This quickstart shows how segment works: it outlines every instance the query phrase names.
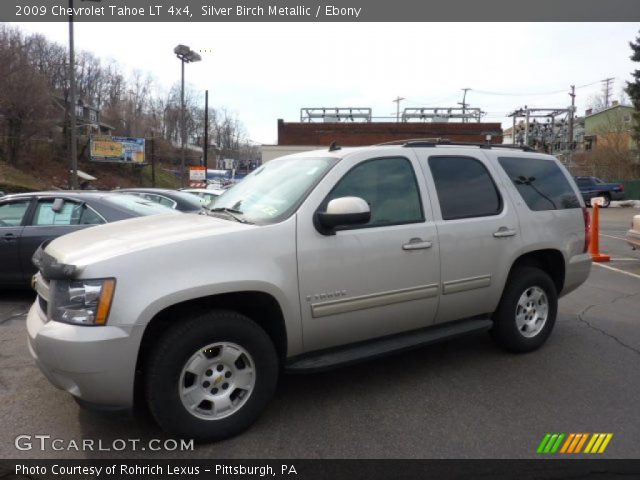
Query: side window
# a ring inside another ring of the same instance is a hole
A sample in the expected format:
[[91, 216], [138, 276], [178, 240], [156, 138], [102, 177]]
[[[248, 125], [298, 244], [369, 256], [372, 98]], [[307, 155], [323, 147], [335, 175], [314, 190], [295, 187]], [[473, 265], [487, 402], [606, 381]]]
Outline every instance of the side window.
[[580, 203], [567, 179], [557, 164], [552, 160], [537, 158], [523, 158], [499, 157], [499, 162], [515, 186], [521, 196], [529, 208], [534, 211], [580, 208]]
[[5, 203], [0, 206], [0, 227], [13, 227], [20, 226], [31, 201], [29, 200], [21, 200], [19, 201], [14, 201]]
[[102, 224], [106, 222], [91, 208], [85, 205], [85, 206], [81, 208], [80, 217], [78, 223], [84, 225], [93, 225]]
[[45, 200], [39, 200], [37, 205], [36, 210], [32, 224], [35, 226], [52, 225], [77, 225], [79, 222], [81, 206], [78, 203], [69, 201], [64, 201], [62, 208], [58, 211], [53, 210], [54, 199], [47, 199]]
[[324, 205], [333, 199], [348, 196], [354, 196], [362, 198], [369, 204], [371, 212], [371, 220], [364, 226], [369, 227], [422, 222], [424, 218], [418, 187], [413, 168], [409, 160], [405, 158], [385, 158], [366, 161], [356, 166], [344, 175], [327, 198]]
[[431, 156], [428, 163], [435, 183], [443, 219], [446, 220], [497, 215], [502, 211], [502, 200], [495, 184], [486, 168], [479, 160], [469, 157], [443, 156]]

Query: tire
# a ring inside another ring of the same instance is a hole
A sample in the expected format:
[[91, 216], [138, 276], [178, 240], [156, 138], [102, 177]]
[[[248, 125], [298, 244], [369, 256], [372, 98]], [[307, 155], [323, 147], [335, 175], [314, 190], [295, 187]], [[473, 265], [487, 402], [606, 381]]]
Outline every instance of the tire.
[[604, 201], [601, 207], [602, 208], [607, 208], [609, 207], [611, 202], [611, 198], [609, 194], [607, 193], [606, 193], [601, 196], [604, 198]]
[[[554, 326], [557, 314], [557, 294], [555, 286], [550, 277], [543, 271], [534, 267], [519, 267], [510, 273], [498, 308], [493, 315], [494, 324], [490, 332], [493, 338], [499, 346], [508, 351], [516, 353], [523, 353], [532, 351], [541, 347], [549, 336]], [[546, 305], [546, 318], [543, 319]]]
[[145, 393], [150, 412], [158, 424], [170, 434], [203, 442], [216, 441], [234, 436], [249, 427], [260, 415], [273, 395], [276, 387], [279, 369], [278, 357], [272, 342], [263, 329], [247, 317], [230, 311], [216, 311], [196, 314], [171, 328], [162, 336], [148, 356], [145, 365]]

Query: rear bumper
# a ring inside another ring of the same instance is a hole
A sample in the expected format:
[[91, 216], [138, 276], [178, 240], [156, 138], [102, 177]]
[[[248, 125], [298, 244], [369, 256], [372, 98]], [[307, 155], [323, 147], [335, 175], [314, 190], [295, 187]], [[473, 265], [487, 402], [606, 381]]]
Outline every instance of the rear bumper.
[[563, 288], [559, 296], [564, 296], [577, 288], [587, 280], [591, 269], [592, 262], [591, 255], [587, 253], [584, 254], [576, 255], [571, 258], [567, 264], [565, 274], [565, 280]]
[[629, 245], [637, 249], [640, 249], [640, 232], [633, 230], [629, 230], [626, 235], [626, 240]]
[[109, 408], [125, 409], [133, 407], [133, 398], [135, 371], [137, 356], [137, 345], [126, 331], [118, 327], [109, 326], [101, 327], [76, 326], [47, 320], [37, 302], [32, 305], [27, 317], [28, 348], [38, 367], [53, 385], [68, 392], [81, 400]]
[[609, 193], [610, 195], [612, 200], [618, 201], [623, 200], [625, 199], [625, 195], [624, 192], [622, 192], [610, 191]]

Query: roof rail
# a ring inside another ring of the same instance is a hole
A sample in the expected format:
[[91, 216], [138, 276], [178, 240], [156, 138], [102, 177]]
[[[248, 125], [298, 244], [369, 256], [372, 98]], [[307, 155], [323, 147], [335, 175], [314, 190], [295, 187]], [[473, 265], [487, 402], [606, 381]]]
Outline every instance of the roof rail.
[[485, 149], [497, 148], [518, 149], [527, 152], [534, 152], [535, 150], [528, 146], [515, 144], [494, 144], [465, 142], [454, 142], [449, 139], [443, 138], [418, 138], [414, 139], [397, 140], [375, 144], [374, 146], [393, 146], [395, 145], [405, 147], [434, 147], [440, 145], [465, 146], [473, 146]]
[[440, 145], [463, 146], [474, 146], [483, 149], [502, 148], [513, 149], [517, 149], [528, 152], [532, 152], [534, 151], [531, 147], [527, 146], [512, 144], [495, 144], [481, 143], [459, 142], [453, 142], [447, 139], [443, 139], [440, 141], [435, 142], [421, 141], [408, 141], [402, 146], [407, 147], [434, 147]]
[[411, 139], [395, 140], [376, 144], [373, 146], [390, 146], [397, 145], [404, 146], [408, 143], [413, 142], [418, 142], [431, 143], [436, 144], [440, 142], [445, 142], [449, 140], [441, 138], [414, 138], [416, 139]]

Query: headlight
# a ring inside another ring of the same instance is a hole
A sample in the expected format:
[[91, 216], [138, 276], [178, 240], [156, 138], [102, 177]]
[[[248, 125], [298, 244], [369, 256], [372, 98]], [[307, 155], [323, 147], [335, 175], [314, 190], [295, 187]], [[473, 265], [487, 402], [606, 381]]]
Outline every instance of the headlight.
[[51, 285], [49, 312], [51, 320], [72, 324], [87, 325], [105, 325], [107, 320], [115, 288], [115, 279], [97, 279], [95, 280], [52, 280]]

